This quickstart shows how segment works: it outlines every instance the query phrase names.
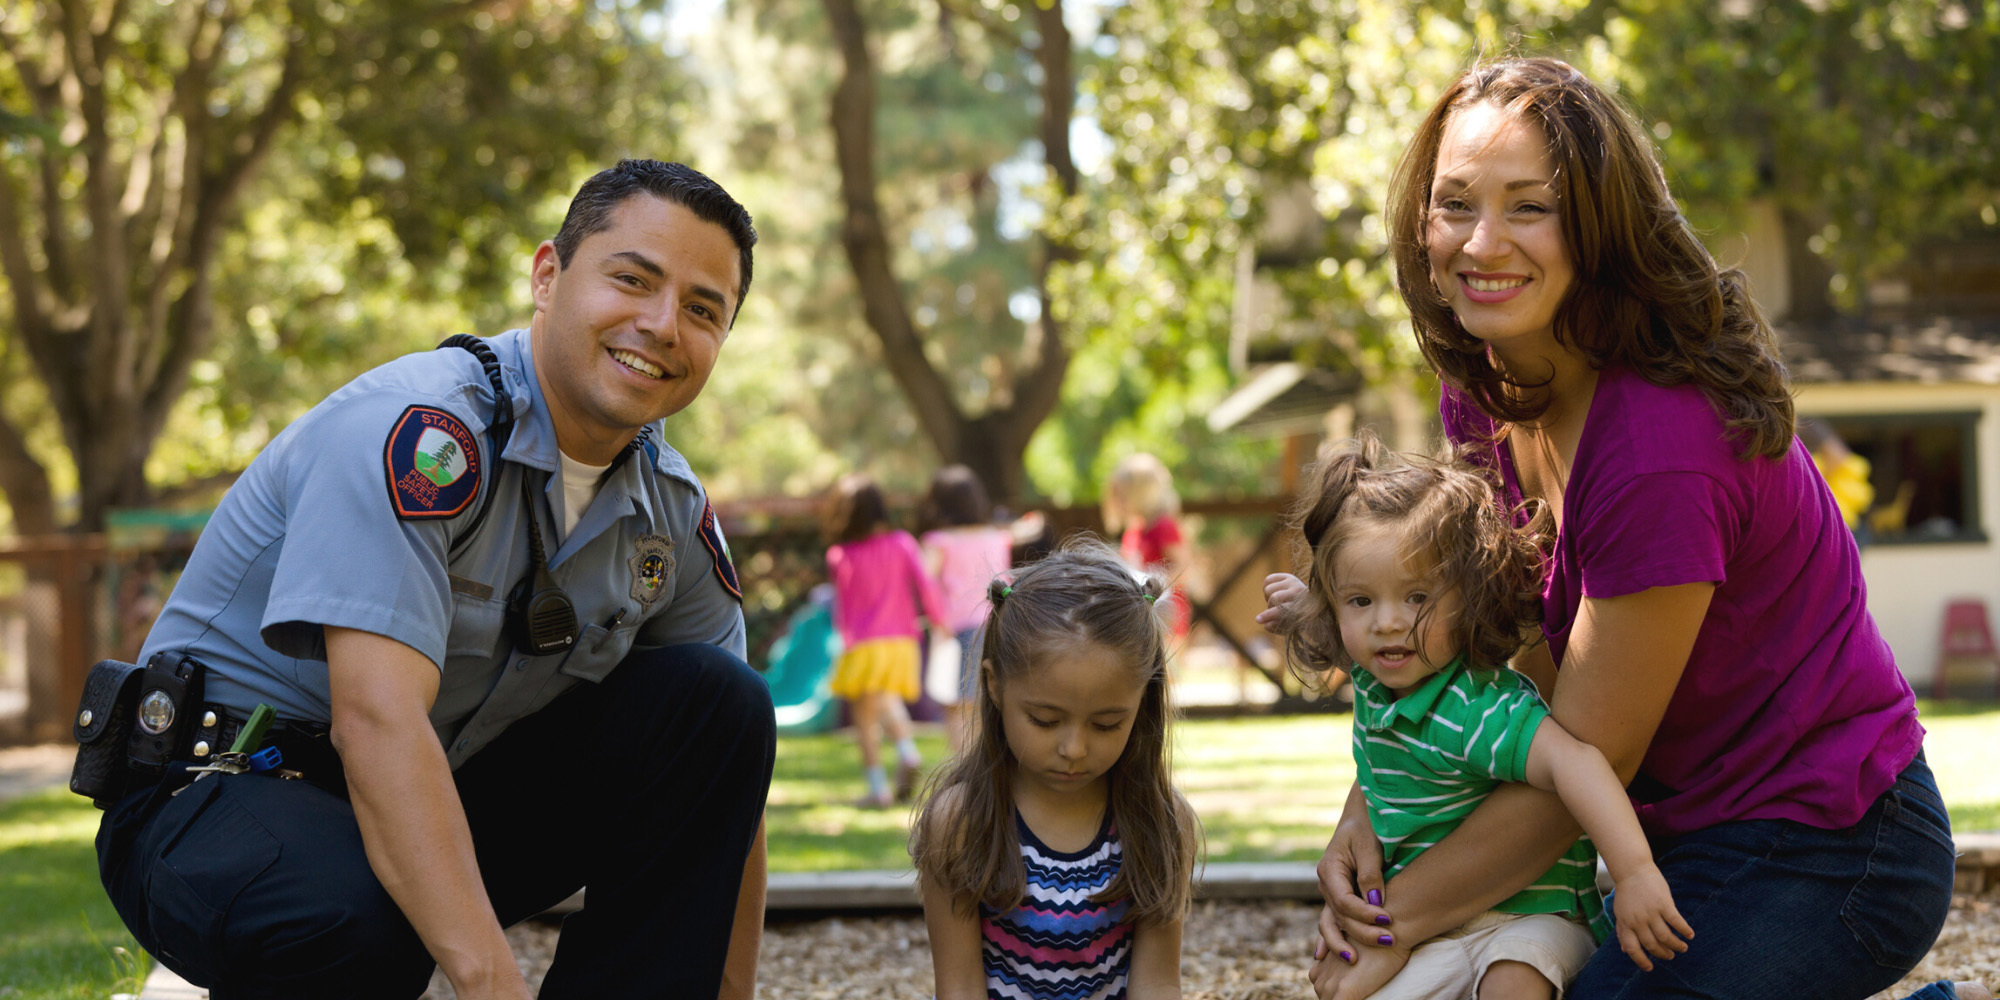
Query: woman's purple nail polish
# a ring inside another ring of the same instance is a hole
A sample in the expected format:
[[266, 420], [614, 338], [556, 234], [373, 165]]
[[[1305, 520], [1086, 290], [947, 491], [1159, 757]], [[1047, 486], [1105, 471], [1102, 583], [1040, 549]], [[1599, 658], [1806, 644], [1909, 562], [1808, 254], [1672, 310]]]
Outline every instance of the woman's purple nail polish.
[[1341, 958], [1350, 964], [1354, 963], [1354, 958], [1351, 952], [1343, 950], [1339, 953]]
[[1367, 898], [1370, 905], [1381, 906], [1382, 897], [1379, 889], [1370, 889], [1367, 894]]
[[1387, 914], [1377, 914], [1374, 921], [1377, 925], [1386, 926], [1390, 924], [1392, 918]]
[[1393, 945], [1394, 939], [1392, 935], [1387, 934], [1383, 934], [1377, 937], [1378, 944], [1385, 946]]

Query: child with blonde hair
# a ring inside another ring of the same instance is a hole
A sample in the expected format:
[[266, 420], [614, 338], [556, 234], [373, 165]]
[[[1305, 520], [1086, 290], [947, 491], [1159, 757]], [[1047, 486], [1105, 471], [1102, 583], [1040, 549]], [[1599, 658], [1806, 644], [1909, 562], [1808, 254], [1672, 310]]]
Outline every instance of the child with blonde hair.
[[914, 826], [911, 842], [933, 957], [937, 1000], [1065, 998], [1178, 998], [1181, 932], [1190, 899], [1200, 831], [1194, 811], [1171, 783], [1167, 735], [1169, 712], [1164, 628], [1157, 602], [1166, 589], [1156, 576], [1137, 581], [1116, 554], [1095, 539], [1072, 540], [1044, 559], [993, 581], [978, 651], [980, 679], [970, 746], [942, 771]]
[[[1616, 937], [1641, 969], [1686, 950], [1693, 932], [1676, 908], [1623, 788], [1603, 756], [1556, 724], [1531, 681], [1505, 666], [1539, 621], [1543, 557], [1538, 543], [1549, 520], [1540, 510], [1519, 530], [1497, 503], [1486, 474], [1467, 464], [1390, 453], [1366, 435], [1318, 466], [1295, 518], [1309, 552], [1306, 578], [1274, 573], [1265, 584], [1271, 607], [1259, 617], [1286, 637], [1295, 669], [1308, 680], [1333, 667], [1353, 667], [1355, 787], [1382, 847], [1386, 880], [1450, 832], [1503, 782], [1525, 782], [1557, 793], [1587, 833], [1536, 882], [1461, 927], [1417, 946], [1404, 967], [1371, 983], [1365, 967], [1342, 990], [1383, 1000], [1558, 997], [1609, 931], [1595, 881], [1595, 844], [1615, 881]], [[1393, 945], [1393, 930], [1384, 929], [1375, 944]], [[1355, 952], [1341, 949], [1339, 958], [1355, 963]]]
[[1102, 503], [1107, 536], [1118, 539], [1121, 554], [1130, 565], [1144, 572], [1159, 572], [1176, 584], [1168, 597], [1170, 634], [1176, 639], [1184, 639], [1191, 625], [1191, 609], [1182, 590], [1185, 582], [1176, 580], [1188, 565], [1189, 550], [1179, 518], [1180, 501], [1173, 485], [1172, 473], [1156, 455], [1141, 452], [1126, 457], [1114, 469], [1107, 482]]

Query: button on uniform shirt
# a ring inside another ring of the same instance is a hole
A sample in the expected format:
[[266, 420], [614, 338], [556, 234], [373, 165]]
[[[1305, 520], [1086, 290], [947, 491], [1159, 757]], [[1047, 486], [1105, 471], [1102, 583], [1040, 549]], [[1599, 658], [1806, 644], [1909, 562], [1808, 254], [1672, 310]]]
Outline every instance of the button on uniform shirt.
[[[614, 467], [573, 529], [565, 535], [552, 513], [561, 509], [557, 441], [535, 377], [527, 332], [516, 330], [487, 341], [499, 359], [515, 427], [496, 462], [490, 428], [495, 412], [491, 383], [474, 355], [457, 347], [413, 354], [367, 372], [328, 397], [284, 430], [254, 461], [218, 506], [142, 651], [185, 650], [209, 667], [205, 697], [245, 715], [259, 701], [273, 705], [280, 719], [331, 722], [323, 628], [333, 626], [376, 633], [409, 645], [439, 667], [442, 683], [430, 717], [454, 769], [509, 726], [578, 684], [601, 682], [633, 649], [693, 642], [715, 644], [742, 658], [745, 648], [739, 589], [713, 509], [684, 457], [662, 443], [658, 423]], [[530, 516], [539, 524], [551, 573], [576, 608], [581, 634], [570, 648], [548, 656], [518, 653], [505, 627], [507, 597], [531, 569], [527, 541]], [[475, 515], [490, 492], [490, 506], [474, 531]]]

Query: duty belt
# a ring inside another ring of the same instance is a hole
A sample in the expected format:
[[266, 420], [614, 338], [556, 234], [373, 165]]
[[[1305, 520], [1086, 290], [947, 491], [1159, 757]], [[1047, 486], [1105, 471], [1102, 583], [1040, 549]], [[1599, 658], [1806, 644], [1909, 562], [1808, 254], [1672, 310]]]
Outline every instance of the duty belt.
[[[272, 723], [262, 743], [251, 751], [274, 746], [282, 757], [282, 767], [299, 773], [301, 778], [343, 798], [347, 795], [343, 764], [331, 741], [329, 728], [321, 723], [279, 719]], [[217, 753], [230, 747], [248, 719], [225, 706], [210, 703], [204, 706], [192, 749], [195, 764], [211, 761]]]

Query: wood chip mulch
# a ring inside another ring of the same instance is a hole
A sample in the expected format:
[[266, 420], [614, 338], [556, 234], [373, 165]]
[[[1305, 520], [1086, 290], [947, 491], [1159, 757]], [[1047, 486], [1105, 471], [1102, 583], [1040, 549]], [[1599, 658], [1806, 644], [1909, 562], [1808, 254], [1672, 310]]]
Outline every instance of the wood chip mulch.
[[[789, 1000], [858, 1000], [862, 998], [929, 998], [932, 993], [931, 967], [922, 918], [916, 915], [830, 917], [805, 921], [774, 920], [767, 928], [759, 966], [759, 996]], [[1183, 948], [1183, 989], [1186, 1000], [1312, 1000], [1304, 974], [1315, 908], [1302, 902], [1200, 903], [1188, 921]], [[1927, 959], [1897, 986], [1870, 1000], [1894, 1000], [1938, 979], [1973, 980], [2000, 986], [2000, 887], [1990, 887], [1981, 893], [1956, 895], [1946, 927]], [[553, 924], [530, 922], [508, 932], [531, 986], [537, 986], [553, 952], [557, 933]], [[445, 1000], [453, 995], [439, 978], [427, 998]]]

